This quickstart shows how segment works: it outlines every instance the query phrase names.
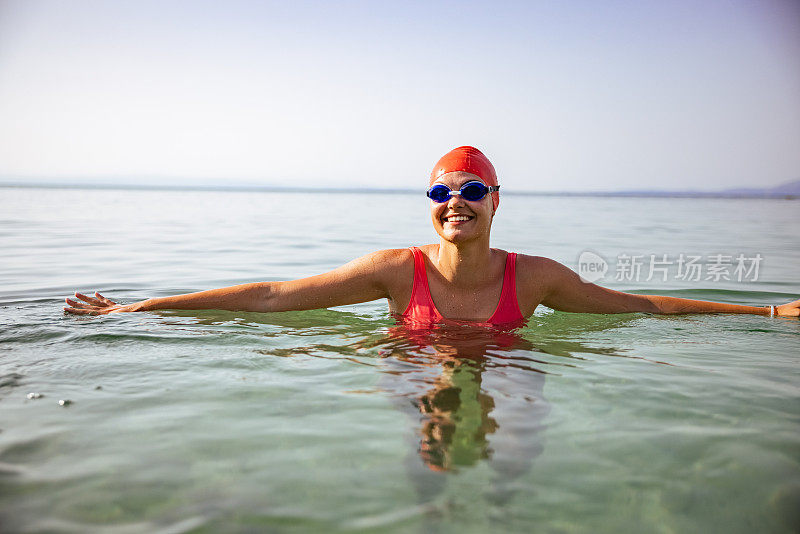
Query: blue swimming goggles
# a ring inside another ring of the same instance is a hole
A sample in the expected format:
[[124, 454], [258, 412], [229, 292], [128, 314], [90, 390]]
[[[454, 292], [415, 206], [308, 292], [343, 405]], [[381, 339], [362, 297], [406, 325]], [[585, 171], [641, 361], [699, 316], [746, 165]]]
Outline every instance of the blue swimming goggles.
[[451, 196], [459, 195], [467, 201], [477, 201], [481, 200], [489, 193], [499, 191], [500, 186], [487, 186], [479, 181], [469, 181], [461, 186], [460, 190], [454, 191], [445, 185], [441, 184], [437, 184], [431, 187], [427, 192], [427, 197], [437, 203], [443, 203], [448, 201]]

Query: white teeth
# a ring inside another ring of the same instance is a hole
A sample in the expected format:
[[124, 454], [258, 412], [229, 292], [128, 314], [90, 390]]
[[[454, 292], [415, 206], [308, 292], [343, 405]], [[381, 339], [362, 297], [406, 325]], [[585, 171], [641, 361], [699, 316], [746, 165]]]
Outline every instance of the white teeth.
[[446, 221], [451, 222], [463, 221], [467, 221], [471, 218], [467, 216], [452, 216], [447, 218], [446, 217]]

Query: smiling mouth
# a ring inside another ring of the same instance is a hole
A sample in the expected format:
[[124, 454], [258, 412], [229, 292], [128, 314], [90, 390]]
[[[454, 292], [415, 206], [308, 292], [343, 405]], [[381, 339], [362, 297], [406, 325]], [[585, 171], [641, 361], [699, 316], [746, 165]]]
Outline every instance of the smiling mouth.
[[474, 217], [473, 216], [463, 215], [454, 215], [452, 216], [444, 217], [442, 222], [465, 222], [473, 219]]

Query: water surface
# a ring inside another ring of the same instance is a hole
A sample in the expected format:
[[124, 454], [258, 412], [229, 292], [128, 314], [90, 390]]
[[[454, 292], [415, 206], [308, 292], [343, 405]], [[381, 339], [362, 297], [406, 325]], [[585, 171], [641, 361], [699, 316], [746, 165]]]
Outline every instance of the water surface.
[[[798, 386], [800, 321], [756, 316], [569, 315], [540, 308], [526, 327], [510, 333], [455, 327], [422, 332], [396, 326], [382, 301], [327, 310], [266, 314], [199, 311], [76, 317], [61, 314], [62, 300], [74, 290], [99, 290], [124, 302], [256, 280], [279, 280], [320, 273], [373, 250], [433, 242], [425, 198], [411, 195], [25, 189], [0, 188], [0, 516], [0, 531], [121, 532], [363, 531], [376, 532], [794, 532], [800, 529], [800, 390]], [[756, 305], [794, 300], [799, 292], [798, 202], [773, 200], [564, 198], [505, 195], [493, 227], [494, 247], [555, 258], [575, 269], [579, 253], [591, 249], [611, 262], [605, 285], [618, 289]], [[758, 280], [615, 280], [613, 263], [619, 255], [653, 255], [709, 255], [763, 256]]]

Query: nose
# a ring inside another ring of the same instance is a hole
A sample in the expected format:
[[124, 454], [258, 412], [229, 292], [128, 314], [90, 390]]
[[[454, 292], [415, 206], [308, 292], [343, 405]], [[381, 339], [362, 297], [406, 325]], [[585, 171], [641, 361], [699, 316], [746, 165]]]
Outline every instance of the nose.
[[452, 207], [463, 206], [465, 201], [458, 191], [452, 191], [450, 196], [447, 202], [448, 207]]

